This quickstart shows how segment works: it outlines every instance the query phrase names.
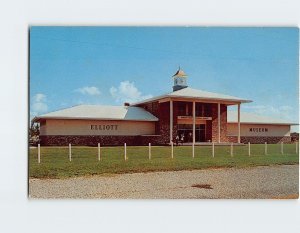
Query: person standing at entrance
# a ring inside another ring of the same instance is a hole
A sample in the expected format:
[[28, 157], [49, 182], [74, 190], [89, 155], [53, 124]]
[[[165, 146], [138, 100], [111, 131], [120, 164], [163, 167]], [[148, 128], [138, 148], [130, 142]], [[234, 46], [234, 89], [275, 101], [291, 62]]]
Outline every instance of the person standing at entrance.
[[192, 134], [191, 131], [188, 135], [188, 142], [192, 142]]
[[184, 139], [184, 134], [181, 134], [181, 142], [183, 145]]
[[178, 146], [179, 141], [179, 137], [180, 136], [176, 135], [175, 142], [176, 142], [176, 146]]

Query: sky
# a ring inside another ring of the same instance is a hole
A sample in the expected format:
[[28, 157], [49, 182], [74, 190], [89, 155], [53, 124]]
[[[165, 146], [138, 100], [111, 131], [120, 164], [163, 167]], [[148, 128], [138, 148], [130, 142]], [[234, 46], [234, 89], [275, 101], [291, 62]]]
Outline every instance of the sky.
[[[298, 28], [288, 27], [283, 28], [243, 27], [96, 27], [41, 27], [35, 26], [30, 28], [30, 117], [57, 110], [81, 104], [114, 105], [121, 105], [125, 102], [133, 102], [167, 93], [172, 91], [173, 82], [172, 75], [181, 67], [188, 76], [188, 86], [197, 89], [225, 94], [252, 100], [254, 102], [240, 105], [242, 111], [298, 122], [299, 113], [299, 32]], [[299, 131], [299, 127], [293, 127], [292, 131]], [[236, 106], [229, 109], [236, 110]]]

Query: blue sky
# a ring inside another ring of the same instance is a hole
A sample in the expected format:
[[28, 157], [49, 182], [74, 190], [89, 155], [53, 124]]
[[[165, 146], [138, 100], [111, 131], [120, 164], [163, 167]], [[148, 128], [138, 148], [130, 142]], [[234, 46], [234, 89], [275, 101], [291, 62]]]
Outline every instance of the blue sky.
[[242, 105], [242, 111], [250, 112], [298, 122], [298, 106], [299, 92], [298, 88], [299, 56], [299, 32], [297, 28], [255, 28], [181, 27], [30, 27], [30, 117], [44, 113], [80, 104], [119, 105], [126, 101], [131, 102], [166, 93], [171, 92], [173, 83], [172, 76], [180, 66], [188, 75], [188, 85], [193, 88], [236, 96], [253, 100], [253, 103]]

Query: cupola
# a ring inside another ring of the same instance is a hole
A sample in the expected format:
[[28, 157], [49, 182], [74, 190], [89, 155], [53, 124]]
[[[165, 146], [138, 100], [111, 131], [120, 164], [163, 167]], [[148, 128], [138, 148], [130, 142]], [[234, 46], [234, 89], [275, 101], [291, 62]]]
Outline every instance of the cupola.
[[176, 91], [187, 87], [187, 77], [188, 77], [183, 70], [179, 67], [178, 71], [173, 75], [174, 82], [173, 91]]

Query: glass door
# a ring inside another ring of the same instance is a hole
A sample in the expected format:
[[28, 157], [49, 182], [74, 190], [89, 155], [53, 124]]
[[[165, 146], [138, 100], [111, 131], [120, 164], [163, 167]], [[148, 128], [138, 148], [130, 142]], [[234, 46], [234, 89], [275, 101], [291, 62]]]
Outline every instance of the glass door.
[[[191, 124], [178, 124], [178, 131], [179, 140], [182, 142], [192, 142], [193, 140], [193, 125]], [[206, 129], [205, 124], [196, 124], [195, 131], [195, 141], [198, 142], [205, 142], [206, 140], [206, 136], [205, 138], [206, 133]]]
[[195, 140], [197, 142], [205, 142], [206, 140], [205, 134], [206, 130], [205, 132], [205, 126], [207, 125], [203, 124], [198, 124], [200, 125], [196, 125]]

